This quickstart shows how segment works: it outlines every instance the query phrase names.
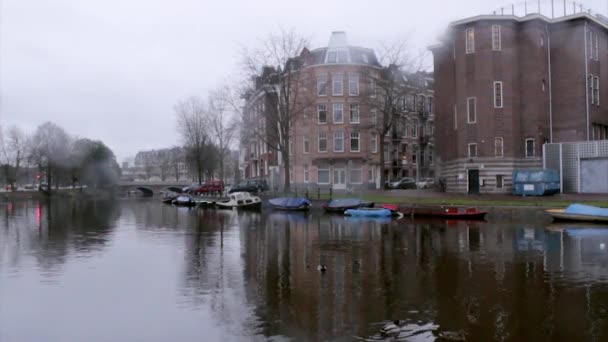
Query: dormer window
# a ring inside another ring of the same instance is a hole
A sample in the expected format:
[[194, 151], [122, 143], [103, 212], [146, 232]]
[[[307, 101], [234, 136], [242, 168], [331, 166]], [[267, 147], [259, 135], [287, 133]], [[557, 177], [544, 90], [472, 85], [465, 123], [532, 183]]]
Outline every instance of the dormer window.
[[338, 54], [338, 63], [348, 63], [348, 55], [346, 51], [339, 51]]
[[332, 52], [328, 52], [327, 63], [336, 63], [337, 61], [337, 52], [333, 51]]

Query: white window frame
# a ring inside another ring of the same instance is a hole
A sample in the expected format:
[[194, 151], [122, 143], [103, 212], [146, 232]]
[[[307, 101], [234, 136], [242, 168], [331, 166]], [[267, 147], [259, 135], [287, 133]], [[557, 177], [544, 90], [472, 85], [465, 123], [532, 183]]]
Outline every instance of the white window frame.
[[[360, 152], [361, 150], [361, 134], [358, 132], [350, 132], [350, 136], [349, 140], [350, 150], [352, 152]], [[352, 143], [353, 139], [357, 140], [357, 149], [353, 149], [352, 147]], [[352, 136], [356, 135], [356, 138]]]
[[[318, 124], [327, 124], [328, 114], [328, 108], [327, 104], [318, 104], [317, 107], [317, 120]], [[325, 121], [321, 121], [320, 119], [321, 107], [324, 107], [325, 115]]]
[[454, 104], [454, 130], [457, 130], [458, 128], [458, 108], [457, 104]]
[[375, 181], [375, 169], [372, 165], [368, 165], [368, 183], [374, 183]]
[[[332, 75], [332, 96], [343, 96], [343, 76], [341, 75]], [[337, 85], [339, 85], [339, 93], [337, 90]]]
[[[349, 107], [349, 122], [352, 124], [359, 124], [360, 122], [360, 108], [359, 104], [350, 104]], [[357, 109], [356, 110], [356, 120], [353, 120], [353, 108]]]
[[[327, 86], [328, 80], [326, 75], [322, 76], [318, 76], [317, 79], [317, 95], [319, 96], [323, 96], [323, 97], [327, 96]], [[324, 84], [325, 86], [324, 91], [325, 92], [321, 93], [321, 85]]]
[[[467, 148], [467, 152], [468, 158], [476, 158], [478, 156], [477, 143], [468, 143]], [[475, 154], [473, 157], [471, 154], [471, 147], [475, 146]]]
[[[327, 153], [328, 151], [328, 136], [327, 132], [318, 132], [318, 153]], [[325, 149], [323, 150], [321, 150], [321, 141], [324, 140], [325, 140]]]
[[374, 133], [371, 135], [370, 142], [370, 147], [371, 153], [375, 154], [378, 153], [378, 135]]
[[[349, 182], [352, 184], [363, 184], [363, 176], [362, 167], [359, 163], [359, 165], [351, 167], [349, 173]], [[357, 181], [353, 181], [352, 173], [358, 171], [359, 173], [359, 180]]]
[[[493, 83], [494, 103], [494, 108], [503, 108], [504, 101], [503, 92], [503, 82], [501, 81], [496, 81]], [[500, 98], [497, 98], [497, 86], [499, 86], [500, 94], [499, 93]], [[498, 100], [500, 103], [497, 104]]]
[[599, 61], [599, 34], [597, 34], [595, 35], [595, 39], [594, 56], [596, 61]]
[[303, 154], [309, 154], [310, 150], [310, 146], [308, 136], [303, 136]]
[[[333, 103], [332, 106], [332, 122], [337, 124], [341, 124], [344, 123], [344, 104], [342, 103]], [[341, 117], [340, 115], [340, 120], [336, 120], [336, 112], [337, 112], [336, 108], [337, 108], [340, 107]]]
[[[349, 82], [349, 96], [358, 96], [359, 94], [359, 75], [350, 75], [348, 76]], [[354, 88], [353, 86], [354, 84]]]
[[[477, 115], [476, 114], [476, 97], [468, 97], [466, 102], [467, 108], [467, 123], [470, 124], [475, 124]], [[473, 103], [473, 120], [471, 120], [471, 113], [470, 108], [471, 110], [469, 103], [472, 99]]]
[[[334, 132], [333, 133], [333, 152], [337, 153], [341, 153], [344, 152], [344, 131], [336, 131]], [[336, 142], [338, 141], [341, 140], [341, 149], [337, 149], [336, 146]]]
[[495, 51], [500, 51], [502, 50], [501, 37], [501, 25], [492, 25], [492, 50]]
[[[474, 28], [470, 27], [465, 29], [465, 48], [466, 54], [470, 54], [475, 53], [475, 33]], [[469, 37], [471, 37], [470, 41]]]
[[[503, 137], [495, 137], [494, 140], [494, 149], [495, 157], [500, 157], [500, 158], [504, 157], [504, 141]], [[497, 154], [497, 143], [500, 142], [500, 152], [501, 153]]]
[[[317, 167], [317, 184], [326, 185], [331, 183], [331, 174], [329, 165], [319, 165], [321, 166]], [[327, 173], [327, 182], [320, 182], [319, 172], [324, 172], [325, 170]]]
[[412, 138], [417, 138], [418, 136], [418, 121], [414, 120], [413, 120], [411, 125], [412, 131]]
[[[535, 158], [536, 151], [535, 148], [535, 139], [531, 138], [526, 138], [525, 141], [524, 147], [525, 149], [525, 157], [528, 158]], [[528, 145], [528, 141], [532, 141], [532, 155], [528, 155], [528, 151], [527, 147]]]
[[376, 81], [374, 78], [370, 78], [370, 85], [369, 83], [370, 89], [370, 96], [371, 98], [375, 98], [377, 95]]
[[377, 118], [377, 109], [371, 109], [370, 114], [371, 120], [371, 124], [375, 126], [378, 123]]
[[306, 163], [303, 167], [303, 182], [305, 183], [309, 183], [309, 168], [307, 164]]

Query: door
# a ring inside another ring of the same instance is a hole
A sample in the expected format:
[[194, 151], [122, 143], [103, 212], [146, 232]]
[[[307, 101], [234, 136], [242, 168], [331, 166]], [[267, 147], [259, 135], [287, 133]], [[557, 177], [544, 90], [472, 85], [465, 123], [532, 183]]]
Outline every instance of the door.
[[608, 159], [582, 159], [580, 165], [580, 193], [608, 193], [608, 171]]
[[479, 194], [480, 189], [479, 174], [479, 170], [475, 169], [469, 169], [468, 172], [468, 193], [471, 194]]
[[346, 169], [344, 168], [334, 168], [333, 188], [338, 190], [345, 189], [346, 189]]

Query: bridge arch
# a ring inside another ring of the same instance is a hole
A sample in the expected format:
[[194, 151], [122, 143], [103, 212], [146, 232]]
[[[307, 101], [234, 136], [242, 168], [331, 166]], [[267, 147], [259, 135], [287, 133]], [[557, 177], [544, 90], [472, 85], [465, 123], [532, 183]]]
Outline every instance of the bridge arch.
[[184, 192], [181, 190], [184, 188], [174, 186], [170, 186], [163, 189], [163, 191], [171, 191], [176, 193], [180, 193]]
[[128, 195], [131, 191], [135, 190], [139, 190], [142, 193], [144, 197], [151, 197], [154, 195], [154, 191], [147, 187], [140, 186], [136, 187], [133, 187], [128, 190], [127, 193]]

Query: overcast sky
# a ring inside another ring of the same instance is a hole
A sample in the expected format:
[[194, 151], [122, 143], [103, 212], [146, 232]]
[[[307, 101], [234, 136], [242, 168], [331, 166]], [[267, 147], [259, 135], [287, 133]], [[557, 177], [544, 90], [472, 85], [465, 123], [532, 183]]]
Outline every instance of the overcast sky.
[[[450, 21], [481, 14], [488, 14], [502, 6], [510, 7], [510, 2], [490, 0], [426, 0], [422, 1], [400, 0], [308, 0], [304, 1], [250, 0], [52, 0], [0, 0], [0, 125], [6, 126], [15, 124], [32, 133], [38, 125], [50, 120], [61, 126], [72, 135], [102, 140], [116, 153], [119, 162], [141, 150], [156, 149], [180, 144], [172, 106], [181, 99], [194, 95], [203, 95], [238, 71], [240, 46], [254, 46], [257, 39], [280, 27], [293, 28], [312, 39], [312, 48], [325, 46], [332, 31], [346, 30], [350, 44], [373, 48], [383, 41], [389, 42], [407, 36], [414, 48], [422, 48], [434, 42]], [[585, 1], [594, 11], [606, 14], [608, 0]], [[537, 0], [531, 0], [530, 7], [536, 6]]]

